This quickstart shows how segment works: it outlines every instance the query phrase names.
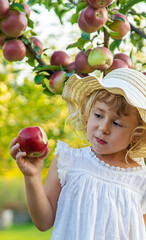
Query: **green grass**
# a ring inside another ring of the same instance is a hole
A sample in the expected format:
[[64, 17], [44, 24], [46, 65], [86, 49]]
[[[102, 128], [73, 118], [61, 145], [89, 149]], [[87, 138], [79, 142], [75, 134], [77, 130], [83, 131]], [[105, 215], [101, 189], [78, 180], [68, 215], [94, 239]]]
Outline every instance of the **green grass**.
[[9, 228], [0, 230], [0, 239], [5, 240], [50, 240], [52, 232], [52, 229], [49, 230], [45, 232], [41, 232], [32, 224], [28, 224], [22, 225], [18, 224]]

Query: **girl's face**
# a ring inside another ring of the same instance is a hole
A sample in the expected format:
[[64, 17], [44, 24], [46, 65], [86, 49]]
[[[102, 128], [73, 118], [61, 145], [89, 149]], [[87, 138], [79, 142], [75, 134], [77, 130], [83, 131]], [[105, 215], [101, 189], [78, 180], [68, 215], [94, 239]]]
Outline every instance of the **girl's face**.
[[118, 116], [115, 110], [104, 102], [96, 101], [93, 105], [91, 109], [87, 124], [87, 137], [92, 146], [93, 150], [100, 159], [105, 159], [103, 158], [110, 159], [125, 160], [125, 155], [127, 151], [127, 148], [130, 142], [133, 131], [138, 125], [138, 117], [136, 111], [135, 111], [131, 108], [128, 116], [122, 115], [123, 116]]

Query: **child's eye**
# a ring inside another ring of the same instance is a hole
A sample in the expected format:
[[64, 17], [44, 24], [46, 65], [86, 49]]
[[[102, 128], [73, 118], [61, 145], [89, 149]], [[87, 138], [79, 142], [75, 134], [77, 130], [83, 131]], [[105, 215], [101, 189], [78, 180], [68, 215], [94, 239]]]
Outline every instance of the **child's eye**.
[[114, 120], [113, 124], [118, 127], [122, 127], [122, 125], [115, 121]]
[[103, 117], [101, 115], [96, 113], [95, 115], [97, 119], [98, 117], [99, 119]]

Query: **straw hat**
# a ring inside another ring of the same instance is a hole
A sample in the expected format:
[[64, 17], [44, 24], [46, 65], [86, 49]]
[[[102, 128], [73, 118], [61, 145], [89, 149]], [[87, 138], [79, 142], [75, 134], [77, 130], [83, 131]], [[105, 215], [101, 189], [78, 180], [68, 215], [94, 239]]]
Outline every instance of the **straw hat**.
[[[78, 75], [74, 74], [68, 79], [65, 85], [63, 90], [62, 97], [67, 103], [69, 111], [70, 114], [74, 113], [78, 110], [79, 104], [83, 101], [85, 97], [89, 95], [96, 90], [105, 89], [110, 92], [115, 94], [119, 94], [123, 96], [124, 96], [128, 103], [137, 108], [143, 121], [146, 122], [146, 76], [142, 73], [133, 69], [127, 68], [120, 68], [114, 70], [109, 73], [101, 80], [94, 76], [89, 76], [82, 78], [81, 79]], [[145, 149], [145, 156], [146, 158], [146, 147]]]
[[63, 90], [62, 97], [67, 103], [68, 105], [70, 115], [71, 114], [77, 111], [79, 106], [80, 102], [84, 101], [84, 98], [89, 95], [96, 90], [105, 89], [112, 93], [117, 94], [123, 95], [127, 101], [128, 103], [137, 108], [139, 112], [142, 119], [146, 122], [146, 76], [142, 73], [132, 69], [126, 68], [120, 68], [115, 70], [114, 70], [109, 73], [101, 80], [94, 76], [89, 76], [82, 78], [81, 79], [78, 75], [74, 74], [69, 78], [65, 85]]

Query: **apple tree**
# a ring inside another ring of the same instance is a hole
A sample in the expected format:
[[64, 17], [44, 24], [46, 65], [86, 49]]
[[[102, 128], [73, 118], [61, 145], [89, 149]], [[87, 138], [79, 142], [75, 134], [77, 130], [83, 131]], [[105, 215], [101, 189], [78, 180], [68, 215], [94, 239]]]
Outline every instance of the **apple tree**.
[[[74, 73], [75, 73], [82, 77], [92, 74], [102, 77], [114, 69], [123, 67], [128, 68], [135, 68], [143, 72], [145, 67], [143, 60], [144, 39], [146, 38], [144, 31], [143, 22], [145, 18], [145, 14], [143, 11], [138, 12], [135, 6], [139, 3], [144, 4], [142, 0], [107, 0], [103, 1], [99, 0], [71, 0], [67, 1], [59, 0], [55, 1], [51, 0], [29, 0], [25, 2], [24, 0], [0, 0], [0, 46], [4, 59], [9, 62], [25, 60], [32, 67], [32, 71], [35, 72], [34, 83], [42, 85], [43, 92], [50, 96], [56, 94], [61, 94], [65, 81]], [[32, 7], [36, 4], [43, 5], [48, 11], [53, 10], [59, 19], [61, 24], [64, 25], [64, 17], [66, 14], [70, 14], [70, 21], [72, 25], [76, 24], [80, 30], [80, 33], [77, 40], [69, 44], [65, 49], [77, 49], [77, 53], [75, 57], [69, 56], [66, 52], [59, 49], [50, 56], [46, 56], [43, 44], [38, 38], [35, 33], [35, 26], [30, 15]]]

